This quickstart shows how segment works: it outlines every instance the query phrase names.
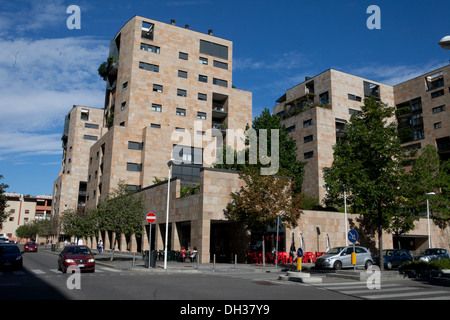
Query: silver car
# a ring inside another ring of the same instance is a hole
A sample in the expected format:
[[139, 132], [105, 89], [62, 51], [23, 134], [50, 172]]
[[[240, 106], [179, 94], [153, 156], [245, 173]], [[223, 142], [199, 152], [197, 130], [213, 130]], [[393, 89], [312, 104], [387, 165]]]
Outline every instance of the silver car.
[[[353, 251], [353, 246], [348, 246], [346, 247], [337, 247], [333, 248], [328, 251], [323, 255], [316, 259], [315, 264], [316, 268], [332, 268], [336, 270], [340, 270], [341, 268], [354, 267], [351, 263], [351, 254]], [[355, 246], [356, 260], [356, 267], [364, 267], [367, 269], [372, 265], [374, 261], [370, 252], [366, 248], [359, 246]]]

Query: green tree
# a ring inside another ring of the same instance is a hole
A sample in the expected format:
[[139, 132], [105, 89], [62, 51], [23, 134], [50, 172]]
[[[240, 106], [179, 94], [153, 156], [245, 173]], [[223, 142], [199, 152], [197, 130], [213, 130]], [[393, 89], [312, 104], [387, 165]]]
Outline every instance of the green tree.
[[301, 194], [295, 194], [291, 183], [291, 179], [284, 177], [268, 176], [260, 175], [259, 170], [253, 167], [247, 167], [239, 173], [240, 178], [246, 183], [236, 192], [231, 194], [232, 200], [227, 206], [224, 213], [228, 220], [240, 223], [249, 231], [254, 231], [265, 232], [268, 226], [274, 226], [276, 223], [276, 218], [280, 216], [284, 225], [291, 227], [295, 227], [302, 213], [301, 206]]
[[[401, 192], [403, 175], [405, 171], [402, 165], [406, 155], [400, 143], [395, 122], [391, 120], [394, 114], [394, 108], [382, 103], [372, 97], [365, 100], [361, 113], [353, 114], [346, 128], [345, 138], [339, 140], [334, 147], [334, 159], [331, 168], [324, 170], [325, 187], [328, 191], [324, 202], [329, 205], [341, 205], [343, 201], [343, 188], [345, 187], [348, 195], [347, 202], [352, 207], [354, 211], [365, 215], [372, 224], [376, 226], [378, 234], [380, 261], [382, 262], [383, 239], [382, 230], [389, 230], [392, 226], [393, 218], [401, 215], [403, 205]], [[383, 270], [383, 262], [379, 265]]]
[[420, 154], [414, 162], [411, 169], [405, 177], [404, 190], [405, 190], [406, 206], [409, 210], [417, 213], [416, 207], [422, 212], [426, 212], [426, 194], [430, 192], [435, 192], [435, 195], [429, 197], [430, 207], [432, 212], [432, 216], [437, 222], [448, 223], [450, 216], [450, 159], [444, 162], [440, 160], [436, 147], [428, 145], [420, 151]]
[[[240, 171], [249, 166], [260, 169], [270, 167], [270, 163], [265, 165], [261, 162], [262, 154], [258, 155], [257, 163], [253, 164], [250, 163], [250, 154], [252, 147], [259, 151], [259, 146], [261, 138], [260, 134], [260, 130], [267, 130], [266, 148], [268, 157], [275, 156], [269, 153], [272, 150], [271, 139], [272, 130], [277, 130], [279, 138], [278, 143], [278, 159], [279, 167], [276, 176], [281, 176], [290, 177], [294, 192], [299, 194], [302, 188], [305, 162], [297, 160], [297, 147], [294, 139], [288, 133], [284, 124], [281, 123], [280, 117], [274, 115], [266, 108], [259, 117], [255, 117], [251, 128], [255, 130], [256, 136], [256, 146], [251, 146], [252, 140], [247, 138], [245, 142], [245, 149], [237, 152], [229, 145], [223, 145], [222, 152], [222, 164], [214, 164], [215, 168]], [[234, 159], [234, 163], [227, 163], [226, 158], [227, 154], [233, 154]], [[238, 159], [245, 157], [245, 163], [239, 163]], [[246, 131], [251, 127], [247, 126]]]
[[36, 237], [38, 233], [38, 227], [36, 223], [35, 222], [31, 222], [20, 226], [16, 228], [15, 233], [19, 238], [36, 240]]
[[[119, 181], [118, 188], [113, 190], [104, 201], [100, 203], [97, 209], [99, 221], [98, 225], [103, 230], [115, 232], [116, 236], [114, 239], [114, 248], [123, 233], [128, 237], [132, 234], [140, 235], [142, 232], [142, 224], [145, 210], [144, 201], [142, 195], [138, 195], [134, 192], [127, 189], [123, 181]], [[115, 256], [111, 255], [111, 262]]]

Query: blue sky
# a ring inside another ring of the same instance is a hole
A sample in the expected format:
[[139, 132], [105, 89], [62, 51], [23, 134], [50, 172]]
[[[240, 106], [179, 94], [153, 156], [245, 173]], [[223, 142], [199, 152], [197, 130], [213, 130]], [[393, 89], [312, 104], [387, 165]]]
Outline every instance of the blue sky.
[[[272, 109], [276, 100], [289, 88], [304, 81], [305, 76], [315, 76], [329, 67], [377, 81], [393, 85], [448, 64], [450, 59], [450, 51], [443, 50], [437, 44], [442, 37], [450, 35], [449, 0], [418, 1], [388, 0], [318, 1], [295, 0], [286, 1], [248, 0], [158, 0], [153, 1], [83, 0], [28, 0], [10, 1], [0, 0], [0, 130], [0, 174], [5, 177], [0, 181], [9, 185], [7, 191], [33, 195], [51, 194], [54, 182], [61, 167], [62, 154], [61, 143], [64, 116], [74, 104], [103, 108], [105, 84], [97, 74], [97, 67], [107, 58], [109, 41], [130, 18], [137, 15], [168, 23], [174, 18], [179, 26], [189, 25], [192, 30], [206, 33], [212, 28], [214, 35], [233, 41], [233, 83], [236, 87], [253, 93], [253, 116], [259, 115], [264, 108]], [[65, 12], [69, 5], [78, 5], [81, 11], [81, 29], [68, 30], [66, 22], [70, 15]], [[369, 30], [365, 23], [371, 15], [365, 12], [370, 5], [377, 5], [381, 11], [381, 29]]]

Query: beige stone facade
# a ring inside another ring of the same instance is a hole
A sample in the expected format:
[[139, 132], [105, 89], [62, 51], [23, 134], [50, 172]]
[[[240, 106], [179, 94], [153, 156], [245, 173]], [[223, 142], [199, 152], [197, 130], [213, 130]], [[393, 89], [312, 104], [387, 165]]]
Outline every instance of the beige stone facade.
[[399, 132], [404, 133], [402, 136], [404, 142], [404, 146], [410, 149], [419, 149], [423, 148], [427, 145], [432, 145], [437, 148], [442, 160], [450, 159], [450, 66], [446, 66], [397, 85], [394, 86], [395, 102], [397, 109], [397, 118], [399, 125]]
[[61, 170], [57, 178], [54, 183], [52, 207], [52, 214], [60, 215], [65, 209], [71, 209], [84, 208], [85, 204], [86, 190], [86, 185], [88, 181], [88, 174], [89, 152], [92, 145], [101, 137], [103, 128], [103, 110], [95, 108], [80, 106], [74, 106], [66, 116], [62, 139], [63, 153]]
[[[278, 100], [278, 104], [274, 108], [274, 113], [282, 117], [284, 123], [297, 145], [298, 154], [298, 160], [306, 162], [303, 189], [304, 193], [319, 200], [325, 196], [324, 182], [322, 173], [324, 168], [331, 167], [333, 160], [333, 147], [339, 137], [345, 130], [345, 124], [350, 118], [353, 113], [359, 111], [365, 96], [375, 95], [384, 102], [391, 106], [394, 104], [393, 87], [335, 70], [330, 69], [312, 78], [308, 78], [302, 83], [290, 89]], [[372, 92], [366, 90], [370, 88]]]
[[11, 240], [17, 241], [21, 240], [16, 236], [16, 230], [18, 227], [36, 220], [45, 219], [50, 217], [51, 211], [52, 196], [46, 195], [30, 196], [26, 196], [22, 194], [14, 193], [5, 193], [7, 200], [6, 212], [10, 214], [7, 219], [0, 227], [0, 233], [5, 234]]
[[449, 159], [450, 149], [450, 114], [448, 110], [450, 103], [450, 89], [448, 83], [450, 76], [450, 66], [447, 66], [394, 86], [387, 85], [353, 75], [330, 69], [312, 78], [308, 78], [302, 83], [287, 90], [274, 107], [274, 113], [280, 116], [296, 142], [298, 150], [298, 160], [307, 162], [303, 186], [304, 193], [321, 201], [324, 197], [326, 192], [324, 188], [323, 169], [331, 166], [333, 159], [333, 147], [339, 138], [345, 131], [345, 125], [353, 113], [358, 112], [366, 97], [374, 96], [391, 107], [395, 106], [398, 114], [390, 120], [397, 122], [402, 137], [403, 147], [410, 149], [420, 149], [429, 144], [436, 146], [442, 159]]
[[[141, 17], [135, 16], [123, 26], [111, 42], [110, 55], [115, 62], [110, 68], [106, 78], [107, 84], [104, 118], [109, 128], [108, 132], [91, 148], [89, 157], [93, 159], [89, 167], [88, 197], [87, 206], [91, 209], [103, 197], [122, 180], [131, 188], [137, 190], [153, 185], [155, 178], [163, 179], [168, 177], [167, 163], [173, 156], [174, 145], [194, 147], [203, 154], [208, 151], [207, 147], [216, 138], [211, 135], [219, 135], [227, 143], [226, 129], [245, 129], [246, 125], [251, 123], [252, 109], [252, 94], [232, 87], [232, 42], [215, 36], [194, 31], [186, 27], [178, 27], [174, 23], [168, 24]], [[212, 164], [197, 158], [204, 167]], [[211, 128], [219, 129], [212, 133]]]

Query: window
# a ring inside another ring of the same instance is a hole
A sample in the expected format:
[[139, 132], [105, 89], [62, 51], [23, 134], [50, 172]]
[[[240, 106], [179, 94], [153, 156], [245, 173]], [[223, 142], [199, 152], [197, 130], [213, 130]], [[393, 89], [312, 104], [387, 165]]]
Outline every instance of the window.
[[228, 64], [226, 63], [214, 60], [213, 62], [213, 66], [219, 68], [223, 69], [228, 70]]
[[442, 89], [431, 93], [431, 98], [434, 98], [444, 95], [444, 90]]
[[183, 52], [179, 52], [179, 59], [186, 60], [188, 60], [188, 54]]
[[81, 120], [89, 120], [89, 110], [87, 109], [81, 109]]
[[142, 22], [142, 24], [141, 37], [149, 40], [153, 40], [154, 30], [154, 24], [146, 22]]
[[218, 78], [213, 78], [213, 84], [225, 87], [228, 87], [228, 82], [226, 80], [216, 79]]
[[294, 125], [291, 126], [286, 128], [287, 132], [290, 133], [296, 131], [296, 126]]
[[369, 82], [364, 81], [363, 83], [364, 85], [364, 93], [365, 97], [373, 97], [377, 99], [380, 99], [380, 91], [379, 85], [374, 84]]
[[151, 128], [155, 128], [160, 129], [161, 127], [161, 125], [160, 124], [156, 124], [152, 123], [151, 126]]
[[441, 105], [443, 106], [436, 107], [432, 109], [432, 113], [434, 114], [445, 111], [445, 105]]
[[127, 168], [126, 166], [127, 171], [140, 172], [141, 172], [142, 166], [142, 164], [134, 163], [127, 163]]
[[122, 91], [123, 91], [127, 90], [128, 84], [128, 82], [124, 82], [126, 83], [123, 83], [122, 87]]
[[310, 119], [303, 122], [303, 127], [307, 127], [312, 125], [312, 119]]
[[440, 122], [436, 122], [438, 123], [434, 123], [434, 129], [437, 129], [442, 128], [442, 123]]
[[329, 104], [329, 94], [328, 92], [329, 91], [325, 92], [319, 95], [319, 103], [322, 104]]
[[207, 83], [207, 76], [203, 75], [199, 75], [199, 80], [198, 78], [199, 82], [201, 82]]
[[178, 70], [178, 77], [183, 78], [187, 78], [187, 73], [186, 71]]
[[205, 101], [207, 101], [207, 95], [202, 93], [198, 93], [198, 100]]
[[361, 102], [362, 100], [363, 99], [359, 96], [354, 95], [352, 94], [348, 94], [348, 99], [351, 100]]
[[139, 69], [150, 71], [157, 72], [159, 72], [159, 66], [157, 65], [147, 63], [143, 62], [139, 62]]
[[207, 120], [206, 119], [206, 113], [202, 112], [197, 112], [197, 119]]
[[213, 56], [226, 60], [228, 60], [228, 47], [226, 46], [203, 40], [200, 40], [200, 53], [208, 55]]
[[357, 114], [361, 114], [361, 111], [359, 110], [349, 108], [349, 113], [350, 115]]
[[99, 127], [99, 125], [98, 124], [86, 123], [85, 122], [85, 127], [88, 128], [98, 129]]
[[177, 89], [177, 96], [184, 97], [188, 96], [187, 95], [187, 91], [183, 89]]
[[162, 93], [163, 91], [163, 87], [162, 85], [154, 84], [153, 85], [153, 92], [155, 92]]
[[313, 141], [313, 135], [309, 135], [309, 136], [304, 137], [304, 143], [307, 143]]
[[151, 110], [157, 112], [162, 112], [162, 106], [158, 104], [152, 104], [152, 106]]
[[127, 109], [126, 108], [126, 102], [123, 102], [121, 105], [121, 110]]
[[199, 63], [206, 65], [208, 65], [208, 60], [207, 58], [199, 57]]
[[136, 142], [128, 141], [128, 149], [133, 150], [142, 150], [143, 148], [143, 143], [141, 142]]
[[313, 158], [313, 151], [308, 152], [304, 153], [304, 159], [308, 159]]
[[126, 185], [126, 190], [131, 191], [136, 191], [136, 192], [140, 190], [141, 188], [141, 186], [139, 185]]
[[444, 82], [443, 73], [442, 71], [427, 77], [425, 79], [427, 86], [428, 90], [433, 90], [444, 86]]
[[98, 139], [98, 137], [96, 136], [89, 135], [85, 135], [84, 134], [83, 139], [88, 140], [97, 141]]
[[177, 127], [176, 126], [175, 131], [180, 132], [185, 132], [185, 128]]
[[181, 108], [176, 108], [176, 115], [182, 116], [186, 116], [186, 110]]
[[160, 47], [159, 47], [152, 45], [141, 43], [140, 49], [144, 51], [148, 51], [149, 52], [160, 54]]

